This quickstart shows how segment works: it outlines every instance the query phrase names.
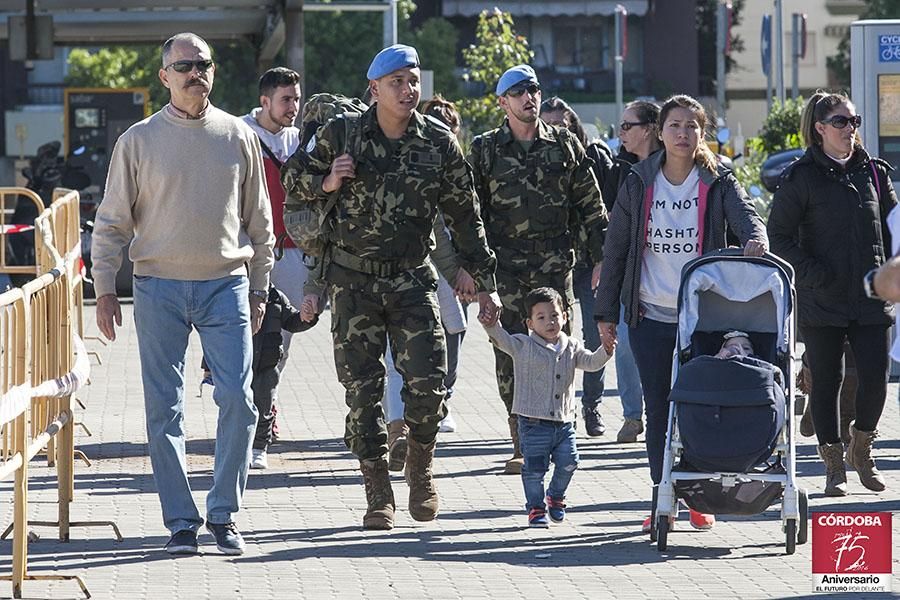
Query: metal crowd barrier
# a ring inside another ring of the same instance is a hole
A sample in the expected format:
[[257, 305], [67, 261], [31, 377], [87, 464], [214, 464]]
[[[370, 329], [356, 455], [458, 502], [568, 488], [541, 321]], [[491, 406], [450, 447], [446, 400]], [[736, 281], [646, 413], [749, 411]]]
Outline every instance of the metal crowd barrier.
[[[0, 425], [3, 429], [0, 463], [0, 481], [13, 475], [14, 521], [0, 538], [13, 532], [13, 568], [11, 574], [0, 576], [0, 580], [11, 580], [14, 598], [21, 598], [23, 582], [27, 580], [75, 580], [89, 599], [90, 594], [83, 580], [75, 575], [29, 575], [27, 569], [28, 525], [58, 527], [60, 541], [69, 542], [71, 526], [111, 526], [118, 540], [123, 540], [114, 522], [73, 522], [70, 518], [70, 505], [74, 496], [74, 449], [72, 394], [86, 382], [90, 368], [81, 335], [83, 331], [82, 310], [83, 306], [79, 222], [79, 197], [77, 192], [56, 190], [53, 203], [35, 221], [36, 270], [42, 274], [22, 287], [0, 294]], [[29, 460], [46, 449], [49, 466], [56, 466], [58, 517], [57, 521], [28, 521], [28, 486]], [[0, 188], [0, 196], [9, 190]]]

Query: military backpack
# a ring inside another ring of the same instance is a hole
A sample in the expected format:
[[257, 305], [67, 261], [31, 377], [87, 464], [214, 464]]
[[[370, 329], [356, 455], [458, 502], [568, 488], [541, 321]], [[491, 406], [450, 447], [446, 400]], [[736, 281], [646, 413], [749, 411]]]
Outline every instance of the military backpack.
[[[358, 157], [360, 148], [359, 117], [368, 109], [361, 100], [333, 94], [322, 93], [311, 96], [304, 107], [302, 122], [301, 152], [308, 153], [315, 147], [315, 135], [325, 124], [336, 118], [340, 118], [344, 125], [344, 149], [336, 154], [350, 153], [354, 158]], [[285, 210], [284, 217], [285, 230], [300, 250], [309, 257], [321, 257], [325, 251], [331, 227], [330, 216], [337, 203], [338, 193], [333, 193], [325, 200], [313, 200], [301, 202], [298, 209], [291, 211]]]

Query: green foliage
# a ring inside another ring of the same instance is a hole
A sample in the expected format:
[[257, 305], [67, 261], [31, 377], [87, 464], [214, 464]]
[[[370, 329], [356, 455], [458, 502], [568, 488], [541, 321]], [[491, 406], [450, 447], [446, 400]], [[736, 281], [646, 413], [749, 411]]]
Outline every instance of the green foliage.
[[787, 99], [783, 105], [776, 100], [760, 131], [759, 139], [760, 149], [763, 153], [768, 154], [787, 149], [802, 147], [802, 139], [800, 135], [800, 120], [804, 105], [804, 99], [800, 97], [796, 99]]
[[423, 68], [434, 71], [434, 92], [447, 97], [455, 97], [458, 93], [459, 83], [454, 71], [456, 67], [456, 49], [458, 38], [458, 31], [448, 20], [441, 18], [432, 18], [425, 21], [417, 31], [410, 30], [406, 33], [401, 32], [401, 42], [410, 44], [417, 49]]
[[[746, 140], [744, 154], [743, 164], [734, 170], [734, 174], [744, 189], [750, 193], [755, 206], [763, 221], [767, 221], [771, 205], [771, 196], [762, 185], [760, 174], [762, 165], [768, 156], [762, 145], [761, 138], [751, 138]], [[759, 195], [754, 195], [753, 191], [758, 191]]]
[[168, 93], [159, 80], [157, 72], [161, 65], [158, 46], [112, 46], [93, 51], [82, 48], [75, 48], [70, 51], [68, 58], [68, 74], [65, 79], [65, 84], [70, 87], [124, 88], [137, 87], [150, 87], [150, 111], [156, 111], [168, 101]]
[[495, 8], [491, 10], [485, 10], [480, 14], [476, 31], [476, 43], [463, 51], [463, 55], [467, 69], [466, 79], [484, 85], [486, 95], [476, 98], [466, 98], [456, 102], [462, 118], [464, 134], [467, 139], [484, 131], [495, 128], [502, 122], [504, 114], [497, 104], [496, 96], [493, 92], [497, 81], [505, 70], [517, 64], [530, 63], [533, 57], [526, 38], [516, 33], [512, 16]]
[[[338, 12], [315, 11], [304, 14], [306, 81], [305, 97], [321, 92], [338, 93], [352, 97], [362, 95], [367, 85], [365, 72], [373, 57], [383, 46], [383, 16], [381, 12], [355, 11]], [[434, 71], [434, 91], [447, 95], [456, 94], [457, 82], [454, 73], [458, 34], [450, 22], [441, 18], [428, 19], [417, 29], [412, 29], [410, 19], [417, 6], [410, 0], [399, 0], [398, 5], [398, 38], [400, 42], [414, 46], [418, 51], [422, 68]]]
[[383, 23], [381, 12], [352, 12], [311, 11], [304, 14], [306, 85], [303, 95], [307, 97], [320, 92], [337, 93], [353, 97], [361, 96], [367, 85], [365, 72], [373, 57], [383, 46]]
[[[76, 48], [71, 51], [68, 58], [69, 70], [65, 83], [72, 87], [106, 87], [113, 88], [150, 87], [150, 108], [153, 113], [169, 102], [169, 93], [159, 80], [158, 73], [161, 66], [160, 47], [155, 45], [136, 46], [111, 46], [95, 50]], [[243, 114], [258, 104], [256, 69], [253, 50], [248, 42], [212, 44], [212, 56], [216, 63], [216, 73], [211, 100], [215, 106], [237, 115]]]
[[[826, 63], [828, 68], [833, 74], [840, 87], [850, 88], [851, 82], [850, 39], [849, 27], [837, 48], [837, 54], [827, 57]], [[859, 17], [861, 19], [896, 19], [900, 13], [900, 0], [864, 0], [866, 7]]]

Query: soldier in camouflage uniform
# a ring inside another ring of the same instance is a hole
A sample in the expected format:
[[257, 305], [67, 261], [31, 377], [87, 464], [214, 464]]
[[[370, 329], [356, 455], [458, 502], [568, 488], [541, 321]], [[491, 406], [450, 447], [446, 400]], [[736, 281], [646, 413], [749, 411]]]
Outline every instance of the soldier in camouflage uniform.
[[335, 361], [339, 379], [346, 390], [348, 410], [344, 442], [359, 459], [369, 506], [362, 525], [368, 529], [391, 529], [395, 507], [387, 469], [387, 435], [381, 403], [385, 370], [382, 361], [388, 334], [397, 369], [405, 380], [401, 394], [410, 431], [405, 475], [409, 488], [409, 512], [416, 521], [434, 520], [439, 506], [432, 476], [432, 463], [439, 423], [444, 416], [445, 341], [439, 318], [436, 269], [427, 257], [433, 248], [432, 227], [439, 210], [458, 244], [462, 266], [476, 278], [481, 314], [494, 319], [501, 309], [494, 282], [495, 257], [488, 247], [469, 168], [454, 136], [442, 123], [415, 112], [420, 99], [418, 58], [414, 48], [397, 44], [378, 53], [368, 72], [374, 104], [349, 128], [338, 117], [321, 128], [308, 152], [299, 152], [286, 164], [282, 178], [288, 193], [286, 212], [297, 202], [324, 200], [330, 194], [339, 194], [324, 258], [324, 277], [330, 290]]
[[[538, 80], [531, 66], [519, 65], [506, 71], [497, 84], [498, 102], [508, 116], [501, 127], [478, 136], [473, 141], [469, 161], [473, 169], [489, 243], [497, 255], [497, 285], [503, 307], [501, 323], [509, 333], [527, 333], [525, 297], [530, 290], [540, 287], [553, 287], [564, 298], [571, 323], [574, 300], [572, 274], [575, 261], [573, 225], [581, 220], [587, 233], [587, 246], [594, 268], [593, 286], [597, 285], [607, 216], [597, 181], [581, 144], [569, 131], [548, 125], [538, 118], [541, 96]], [[509, 413], [513, 400], [513, 366], [511, 357], [495, 348], [495, 362], [500, 395]], [[510, 415], [509, 426], [514, 445], [514, 456], [507, 462], [506, 473], [520, 473], [524, 459], [519, 448], [516, 418]]]

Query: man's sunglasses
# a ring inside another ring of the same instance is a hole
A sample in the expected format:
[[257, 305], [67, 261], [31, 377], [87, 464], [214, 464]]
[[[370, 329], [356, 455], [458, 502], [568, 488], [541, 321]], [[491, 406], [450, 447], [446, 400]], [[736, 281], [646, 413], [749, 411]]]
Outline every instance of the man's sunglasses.
[[527, 85], [521, 86], [516, 86], [510, 89], [505, 94], [510, 97], [519, 97], [528, 92], [531, 96], [535, 96], [539, 93], [541, 89], [539, 85], [532, 83]]
[[624, 121], [620, 123], [620, 129], [627, 132], [632, 128], [638, 126], [648, 125], [649, 123], [648, 121], [634, 122]]
[[859, 115], [855, 115], [851, 117], [840, 115], [834, 115], [828, 119], [822, 120], [819, 123], [832, 125], [835, 129], [845, 129], [848, 125], [852, 125], [854, 129], [859, 129], [862, 122], [862, 117]]
[[213, 60], [199, 60], [195, 61], [189, 60], [184, 60], [173, 62], [165, 67], [166, 70], [170, 68], [179, 73], [188, 73], [192, 71], [195, 66], [199, 72], [206, 72], [214, 65]]

